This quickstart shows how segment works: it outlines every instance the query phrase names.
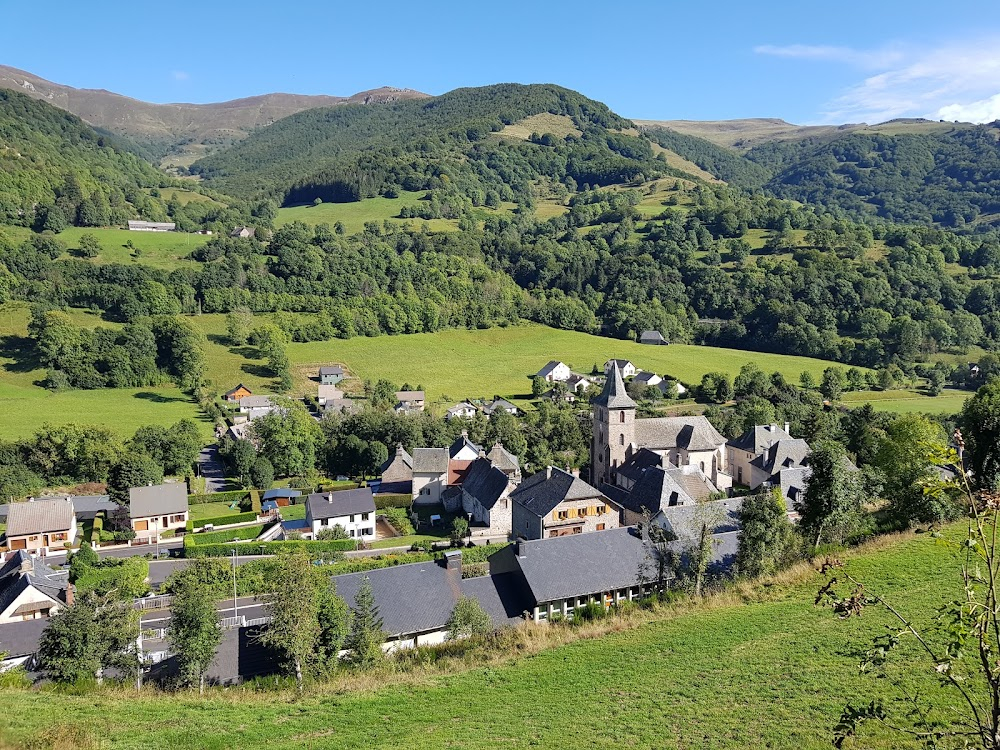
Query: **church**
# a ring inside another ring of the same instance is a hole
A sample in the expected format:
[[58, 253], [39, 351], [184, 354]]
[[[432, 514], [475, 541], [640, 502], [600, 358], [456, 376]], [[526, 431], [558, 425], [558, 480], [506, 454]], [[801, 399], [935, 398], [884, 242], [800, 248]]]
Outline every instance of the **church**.
[[619, 481], [618, 473], [628, 474], [631, 462], [642, 461], [648, 465], [650, 454], [658, 455], [663, 468], [691, 467], [703, 474], [720, 491], [729, 490], [733, 483], [728, 471], [726, 455], [726, 440], [704, 416], [667, 417], [636, 419], [636, 402], [627, 393], [619, 366], [614, 361], [601, 394], [594, 402], [594, 424], [591, 454], [591, 478], [594, 485], [625, 486], [625, 481]]

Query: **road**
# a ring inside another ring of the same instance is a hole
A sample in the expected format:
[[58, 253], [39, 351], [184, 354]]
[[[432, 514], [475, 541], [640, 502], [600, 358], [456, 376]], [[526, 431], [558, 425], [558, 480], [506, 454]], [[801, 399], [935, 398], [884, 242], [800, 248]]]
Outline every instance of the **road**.
[[202, 448], [197, 461], [199, 475], [205, 479], [205, 493], [211, 493], [225, 491], [227, 484], [223, 463], [219, 460], [217, 446], [212, 445]]
[[[266, 605], [255, 597], [239, 597], [235, 613], [241, 616], [245, 616], [248, 620], [266, 616]], [[165, 627], [169, 624], [170, 614], [168, 609], [144, 613], [141, 617], [142, 627], [151, 629]], [[233, 600], [217, 602], [216, 608], [221, 618], [234, 616]]]

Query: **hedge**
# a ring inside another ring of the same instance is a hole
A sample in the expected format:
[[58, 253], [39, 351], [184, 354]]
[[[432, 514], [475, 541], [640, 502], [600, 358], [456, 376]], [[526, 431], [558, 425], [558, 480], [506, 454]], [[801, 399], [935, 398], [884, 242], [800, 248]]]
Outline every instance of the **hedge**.
[[218, 517], [203, 519], [191, 523], [196, 527], [203, 527], [207, 525], [227, 525], [250, 522], [257, 520], [258, 514], [252, 511]]
[[272, 555], [285, 554], [300, 550], [309, 553], [315, 559], [320, 559], [356, 549], [356, 541], [351, 539], [322, 541], [294, 540], [259, 542], [188, 544], [186, 540], [194, 538], [189, 535], [185, 540], [184, 555], [189, 558], [229, 556], [235, 548], [240, 555]]
[[189, 495], [188, 500], [189, 505], [220, 502], [224, 502], [231, 503], [235, 502], [239, 503], [249, 498], [251, 494], [246, 490], [238, 490], [204, 494], [195, 494]]
[[383, 495], [376, 495], [374, 498], [376, 509], [399, 508], [404, 508], [409, 509], [412, 504], [414, 498], [409, 494], [387, 494]]
[[[461, 549], [463, 564], [469, 564], [485, 562], [491, 554], [509, 545], [506, 543], [501, 544], [492, 544]], [[443, 556], [444, 552], [438, 552], [436, 556]]]
[[185, 535], [185, 546], [203, 546], [235, 540], [244, 541], [256, 539], [264, 529], [264, 524], [216, 531]]
[[149, 561], [142, 557], [131, 557], [122, 559], [105, 559], [95, 566], [87, 568], [75, 581], [76, 593], [80, 595], [92, 591], [104, 595], [115, 589], [118, 598], [129, 599], [140, 597], [149, 591], [149, 587], [146, 581], [149, 575]]

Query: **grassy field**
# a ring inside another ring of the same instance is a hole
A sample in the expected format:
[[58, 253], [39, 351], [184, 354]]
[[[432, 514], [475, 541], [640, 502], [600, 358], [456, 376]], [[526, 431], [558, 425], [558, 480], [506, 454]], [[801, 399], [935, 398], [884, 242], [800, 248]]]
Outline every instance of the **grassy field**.
[[[874, 609], [845, 622], [812, 602], [821, 576], [807, 572], [797, 580], [720, 596], [704, 605], [650, 615], [648, 623], [521, 656], [515, 648], [494, 656], [490, 663], [426, 667], [416, 674], [354, 679], [345, 684], [311, 688], [299, 699], [290, 691], [267, 695], [251, 691], [212, 691], [202, 699], [196, 693], [136, 695], [126, 690], [77, 695], [72, 691], [8, 689], [0, 691], [6, 710], [0, 727], [0, 743], [16, 747], [92, 747], [128, 749], [170, 747], [368, 748], [592, 748], [596, 747], [815, 750], [830, 748], [833, 728], [844, 705], [882, 699], [897, 713], [901, 691], [917, 692], [932, 705], [935, 718], [947, 718], [957, 703], [918, 662], [910, 640], [892, 655], [884, 680], [858, 674], [858, 661], [874, 635], [882, 633], [889, 619]], [[848, 570], [897, 603], [920, 626], [930, 623], [936, 610], [954, 595], [958, 581], [953, 555], [925, 536], [904, 541], [884, 541], [879, 548], [848, 561]], [[884, 750], [915, 747], [908, 738], [871, 727], [845, 747]]]
[[932, 414], [954, 414], [960, 412], [966, 399], [972, 394], [967, 391], [945, 389], [939, 396], [931, 397], [915, 391], [855, 392], [845, 393], [842, 400], [846, 405], [853, 406], [870, 403], [879, 410], [900, 413], [920, 412]]
[[569, 135], [581, 136], [581, 132], [575, 125], [570, 117], [566, 115], [559, 115], [547, 113], [532, 115], [505, 127], [498, 135], [528, 141], [533, 133], [540, 135], [549, 134], [564, 138]]
[[530, 377], [550, 359], [562, 360], [577, 372], [590, 373], [595, 362], [600, 368], [609, 357], [630, 358], [638, 367], [669, 375], [686, 383], [699, 383], [704, 372], [721, 371], [735, 375], [743, 364], [753, 361], [768, 373], [778, 370], [795, 382], [804, 370], [818, 377], [831, 363], [816, 359], [692, 345], [645, 346], [629, 342], [529, 324], [484, 330], [450, 330], [437, 333], [293, 344], [287, 350], [294, 364], [302, 367], [330, 362], [343, 362], [360, 378], [387, 378], [395, 383], [422, 384], [431, 399], [459, 400], [468, 397], [488, 397], [498, 394], [522, 400], [530, 397]]
[[[186, 267], [196, 267], [201, 264], [186, 257], [196, 248], [206, 243], [210, 238], [205, 235], [180, 232], [137, 232], [114, 228], [92, 228], [70, 227], [56, 235], [56, 239], [66, 245], [67, 251], [62, 257], [71, 258], [78, 247], [80, 237], [84, 234], [92, 234], [100, 243], [102, 250], [91, 262], [101, 264], [119, 263], [129, 265], [134, 264], [169, 270]], [[33, 234], [28, 228], [5, 226], [0, 229], [8, 238], [19, 242], [27, 239]], [[142, 253], [137, 257], [132, 256], [134, 251], [124, 246], [129, 241]]]
[[416, 206], [427, 195], [426, 191], [413, 192], [401, 191], [398, 198], [375, 197], [352, 203], [324, 203], [316, 206], [308, 205], [280, 208], [275, 223], [276, 228], [296, 220], [313, 226], [325, 223], [333, 227], [338, 220], [343, 223], [348, 234], [352, 234], [362, 231], [366, 222], [374, 221], [380, 224], [387, 219], [400, 225], [408, 223], [417, 228], [426, 223], [432, 231], [451, 231], [457, 229], [458, 222], [454, 220], [438, 219], [427, 220], [419, 219], [401, 219], [397, 217], [404, 206]]

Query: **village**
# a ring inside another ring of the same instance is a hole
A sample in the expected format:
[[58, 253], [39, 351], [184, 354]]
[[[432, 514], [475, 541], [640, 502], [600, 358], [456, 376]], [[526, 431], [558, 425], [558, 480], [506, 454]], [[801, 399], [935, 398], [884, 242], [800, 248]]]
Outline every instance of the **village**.
[[[459, 599], [475, 599], [496, 629], [528, 620], [538, 622], [572, 619], [576, 609], [596, 605], [605, 609], [643, 598], [669, 584], [656, 560], [669, 547], [679, 556], [697, 544], [708, 551], [704, 569], [723, 578], [732, 567], [738, 546], [742, 497], [751, 492], [773, 491], [792, 521], [810, 476], [810, 445], [790, 434], [788, 424], [762, 424], [728, 440], [701, 415], [639, 417], [634, 387], [685, 392], [685, 385], [638, 369], [630, 360], [611, 359], [599, 375], [577, 375], [563, 362], [549, 361], [533, 376], [533, 390], [542, 398], [566, 404], [590, 399], [589, 476], [570, 466], [531, 466], [501, 442], [475, 444], [465, 428], [449, 446], [407, 448], [398, 443], [373, 477], [353, 484], [346, 475], [328, 488], [272, 488], [246, 495], [234, 516], [194, 521], [187, 484], [182, 481], [130, 488], [127, 503], [114, 503], [107, 495], [40, 497], [0, 506], [6, 525], [0, 581], [0, 647], [5, 668], [39, 669], [39, 642], [50, 618], [75, 602], [68, 562], [81, 547], [80, 524], [125, 520], [129, 539], [97, 548], [100, 560], [148, 559], [145, 594], [134, 599], [142, 619], [136, 643], [151, 678], [168, 673], [172, 655], [167, 634], [171, 596], [158, 590], [167, 576], [203, 553], [231, 559], [234, 597], [217, 605], [224, 637], [207, 675], [212, 682], [235, 683], [279, 669], [276, 657], [251, 636], [268, 627], [267, 593], [237, 597], [241, 564], [279, 552], [283, 542], [372, 562], [389, 553], [400, 553], [395, 565], [333, 576], [337, 591], [351, 608], [364, 580], [383, 619], [384, 650], [440, 643], [449, 637], [448, 620]], [[237, 385], [223, 396], [231, 406], [230, 425], [218, 434], [219, 441], [254, 441], [253, 423], [282, 407], [282, 400]], [[358, 412], [362, 405], [341, 390], [348, 373], [338, 365], [318, 369], [313, 419]], [[439, 528], [443, 541], [424, 548], [436, 556], [406, 563], [411, 548], [393, 547], [401, 512], [415, 528]], [[498, 396], [489, 402], [462, 401], [446, 410], [446, 421], [465, 423], [477, 416], [517, 415], [518, 407]], [[427, 408], [423, 390], [396, 391], [394, 413], [413, 416]], [[474, 564], [462, 563], [476, 547], [489, 555]], [[662, 335], [644, 332], [643, 343], [665, 345]]]

